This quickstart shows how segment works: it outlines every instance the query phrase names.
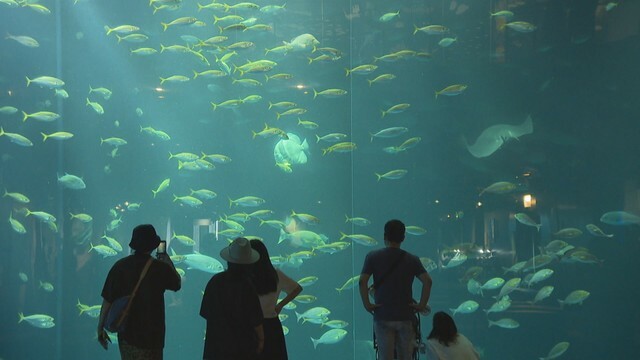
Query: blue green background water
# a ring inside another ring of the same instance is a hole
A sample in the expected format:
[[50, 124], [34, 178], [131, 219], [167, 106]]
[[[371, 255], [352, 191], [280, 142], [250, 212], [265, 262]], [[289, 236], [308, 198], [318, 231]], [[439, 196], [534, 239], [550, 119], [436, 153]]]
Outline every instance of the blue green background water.
[[[0, 41], [0, 106], [13, 106], [25, 112], [54, 111], [62, 118], [50, 123], [0, 113], [2, 129], [29, 137], [34, 147], [21, 147], [0, 136], [0, 186], [30, 197], [29, 209], [49, 212], [57, 217], [57, 234], [39, 220], [18, 214], [22, 206], [5, 196], [0, 201], [3, 258], [0, 264], [0, 359], [54, 359], [118, 358], [115, 347], [104, 353], [95, 340], [96, 319], [79, 314], [75, 304], [101, 304], [100, 291], [110, 266], [125, 253], [103, 259], [78, 235], [91, 226], [90, 243], [98, 244], [112, 218], [108, 211], [129, 202], [142, 203], [140, 210], [121, 212], [123, 223], [109, 234], [126, 248], [133, 226], [152, 222], [164, 238], [169, 219], [175, 232], [194, 237], [193, 222], [259, 208], [229, 208], [229, 200], [252, 194], [267, 200], [261, 208], [274, 210], [272, 219], [285, 220], [292, 210], [317, 216], [321, 223], [304, 227], [338, 241], [340, 232], [371, 235], [380, 242], [374, 248], [355, 243], [337, 254], [319, 254], [297, 267], [282, 267], [294, 280], [315, 275], [320, 279], [302, 293], [317, 296], [315, 304], [297, 304], [299, 312], [318, 305], [332, 310], [330, 318], [349, 321], [346, 338], [335, 344], [320, 344], [315, 350], [309, 338], [319, 338], [328, 328], [295, 322], [295, 313], [286, 310], [287, 342], [291, 359], [371, 359], [372, 323], [354, 290], [334, 290], [359, 272], [366, 252], [382, 246], [382, 226], [391, 217], [428, 230], [423, 236], [408, 235], [403, 248], [446, 265], [446, 250], [472, 241], [486, 253], [473, 252], [461, 267], [430, 270], [434, 281], [431, 305], [434, 311], [448, 310], [471, 298], [481, 304], [476, 313], [455, 315], [458, 326], [489, 360], [543, 358], [558, 341], [571, 343], [563, 359], [632, 359], [638, 353], [637, 260], [639, 225], [613, 226], [597, 222], [604, 212], [616, 210], [640, 213], [638, 198], [638, 84], [640, 2], [622, 1], [608, 12], [603, 1], [350, 1], [289, 1], [281, 14], [269, 15], [253, 10], [232, 12], [273, 26], [272, 32], [225, 32], [227, 45], [237, 41], [253, 41], [255, 47], [239, 51], [229, 62], [239, 66], [248, 60], [269, 59], [279, 63], [269, 74], [291, 73], [293, 80], [265, 82], [262, 73], [246, 75], [264, 83], [260, 88], [248, 88], [233, 84], [230, 77], [160, 85], [159, 78], [218, 68], [213, 54], [205, 52], [210, 68], [190, 54], [159, 53], [146, 57], [131, 56], [129, 49], [186, 43], [179, 36], [193, 35], [203, 39], [219, 34], [212, 18], [226, 13], [197, 9], [196, 1], [184, 1], [178, 10], [154, 12], [144, 1], [51, 1], [42, 2], [53, 12], [46, 16], [26, 7], [11, 8], [0, 3], [0, 32], [37, 38], [41, 46], [29, 49], [10, 39]], [[510, 317], [521, 323], [518, 329], [489, 328], [485, 312], [495, 299], [469, 294], [460, 279], [471, 266], [481, 266], [480, 283], [503, 274], [503, 268], [537, 255], [559, 229], [577, 227], [585, 233], [569, 243], [586, 248], [604, 262], [597, 264], [554, 262], [548, 265], [556, 273], [543, 283], [511, 294], [513, 305], [504, 313], [488, 315], [492, 320]], [[202, 354], [204, 322], [198, 315], [201, 293], [211, 274], [187, 269], [180, 293], [167, 293], [166, 358], [198, 358]], [[251, 131], [261, 131], [265, 122], [309, 141], [308, 162], [287, 174], [274, 165], [273, 149], [279, 138], [252, 138]], [[493, 124], [521, 124], [530, 114], [534, 133], [510, 140], [488, 158], [474, 158], [465, 147]], [[308, 64], [309, 51], [264, 55], [265, 51], [306, 32], [315, 36], [320, 46], [342, 50], [340, 60]], [[181, 171], [168, 152], [220, 153], [233, 160], [210, 171]], [[253, 219], [245, 223], [246, 235], [262, 236], [272, 255], [287, 255], [303, 249], [277, 242], [278, 231]], [[374, 62], [380, 67], [370, 75], [346, 74], [344, 69], [373, 63], [375, 57], [406, 49], [432, 54], [429, 59], [411, 57], [393, 62]], [[308, 111], [300, 117], [320, 124], [316, 131], [299, 127], [296, 116], [277, 119], [267, 102], [292, 101]], [[315, 135], [341, 132], [358, 145], [354, 152], [321, 154], [330, 144], [315, 141]], [[135, 25], [150, 38], [144, 44], [120, 43], [103, 26]], [[64, 79], [69, 99], [56, 98], [51, 89], [26, 84], [25, 79], [45, 75]], [[219, 193], [196, 209], [173, 202], [173, 193], [180, 196], [204, 187]], [[510, 21], [526, 21], [538, 26], [531, 34], [499, 29], [504, 21], [488, 14], [507, 9], [516, 13]], [[18, 321], [18, 313], [53, 315], [56, 326], [43, 330]], [[85, 105], [89, 87], [106, 87], [114, 92], [110, 100], [88, 95], [105, 107], [101, 116]], [[200, 252], [216, 257], [226, 242], [200, 229]], [[253, 94], [262, 96], [261, 102], [213, 111], [210, 104]], [[66, 172], [81, 176], [88, 186], [82, 191], [60, 187], [56, 177]], [[163, 32], [161, 24], [183, 16], [194, 16], [207, 24], [201, 28], [174, 26]], [[592, 294], [582, 305], [560, 307], [557, 301], [578, 288]], [[477, 194], [497, 180], [518, 184], [510, 194]], [[395, 155], [383, 152], [384, 147], [397, 146], [412, 136], [423, 139], [416, 147]], [[414, 28], [438, 23], [451, 29], [448, 35], [413, 34]], [[524, 211], [542, 224], [540, 233], [515, 221], [513, 214]], [[408, 127], [400, 137], [371, 139], [370, 134], [392, 126]], [[551, 297], [535, 305], [528, 304], [542, 284], [556, 286]], [[72, 131], [72, 140], [42, 142], [40, 132]], [[313, 98], [313, 89], [340, 88], [349, 94], [336, 98]], [[166, 131], [172, 139], [163, 143], [140, 132], [140, 125]], [[454, 84], [469, 85], [461, 95], [434, 97], [434, 92]], [[594, 222], [614, 238], [593, 238], [583, 227]], [[110, 158], [112, 148], [99, 140], [114, 136], [128, 141]], [[376, 174], [396, 169], [409, 170], [402, 179], [377, 179]], [[344, 215], [368, 218], [373, 224], [362, 228], [345, 223]], [[381, 111], [401, 102], [412, 105], [404, 112], [380, 117]], [[392, 82], [369, 85], [366, 80], [387, 72], [397, 76]], [[26, 226], [27, 234], [17, 234], [8, 224], [9, 213]], [[69, 212], [93, 215], [91, 225], [69, 220]], [[532, 209], [523, 209], [522, 194], [533, 194], [538, 204]], [[154, 199], [151, 190], [170, 177], [171, 186]], [[400, 10], [400, 16], [389, 22], [379, 22], [380, 15]], [[170, 247], [181, 255], [192, 250], [176, 241]], [[421, 319], [423, 337], [431, 330], [430, 316]], [[448, 48], [437, 45], [444, 36], [458, 39]], [[53, 292], [42, 290], [39, 281], [53, 283]], [[258, 1], [259, 6], [283, 4]]]

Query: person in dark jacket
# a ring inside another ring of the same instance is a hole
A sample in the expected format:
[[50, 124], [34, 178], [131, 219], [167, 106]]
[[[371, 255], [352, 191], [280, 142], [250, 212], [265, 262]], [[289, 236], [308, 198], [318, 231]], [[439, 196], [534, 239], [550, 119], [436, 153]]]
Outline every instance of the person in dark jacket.
[[206, 321], [206, 330], [203, 359], [208, 360], [256, 360], [263, 350], [264, 344], [263, 315], [258, 295], [250, 277], [252, 265], [261, 257], [256, 250], [252, 249], [249, 241], [245, 238], [236, 238], [231, 244], [220, 252], [220, 256], [229, 263], [227, 270], [212, 276], [206, 287], [201, 304], [200, 314]]
[[162, 360], [165, 336], [165, 313], [164, 294], [165, 290], [178, 291], [181, 287], [181, 279], [167, 253], [157, 255], [157, 259], [151, 258], [151, 252], [159, 246], [160, 238], [152, 225], [144, 224], [134, 228], [129, 246], [134, 250], [133, 254], [118, 261], [113, 265], [106, 279], [102, 292], [103, 302], [99, 319], [97, 331], [98, 341], [106, 351], [108, 347], [109, 339], [104, 327], [105, 319], [114, 301], [121, 297], [131, 295], [147, 262], [151, 259], [150, 265], [146, 274], [142, 281], [132, 302], [124, 331], [118, 333], [118, 343], [122, 360]]

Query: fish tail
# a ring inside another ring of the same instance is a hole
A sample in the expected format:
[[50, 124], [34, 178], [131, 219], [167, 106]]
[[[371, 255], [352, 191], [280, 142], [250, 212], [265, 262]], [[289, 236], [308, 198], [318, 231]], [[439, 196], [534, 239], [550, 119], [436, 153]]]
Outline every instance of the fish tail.
[[19, 312], [18, 315], [19, 315], [19, 319], [18, 323], [20, 323], [24, 320], [25, 320], [24, 314], [21, 312]]
[[153, 190], [151, 190], [153, 194], [153, 198], [155, 198], [158, 192], [159, 191]]
[[381, 110], [381, 118], [384, 118], [387, 112], [383, 110]]
[[369, 87], [371, 87], [373, 82], [373, 80], [371, 80], [367, 79], [368, 83], [369, 83]]
[[114, 29], [107, 27], [109, 26], [105, 26], [106, 34], [106, 35], [110, 35], [110, 34], [113, 30]]
[[341, 236], [339, 240], [340, 241], [341, 241], [346, 238], [348, 237], [348, 235], [341, 231], [341, 233], [340, 231]]
[[234, 203], [234, 202], [229, 196], [229, 207], [232, 208], [232, 207]]
[[313, 89], [314, 95], [313, 99], [314, 98], [315, 99], [317, 97], [318, 93], [315, 89]]
[[193, 70], [192, 70], [194, 74], [193, 80], [194, 78], [195, 80], [198, 76], [199, 75], [197, 71]]
[[324, 156], [328, 151], [328, 149], [322, 149], [322, 155]]
[[277, 112], [276, 111], [277, 119], [278, 120], [279, 120], [281, 116], [281, 114]]
[[352, 71], [347, 68], [345, 68], [346, 75], [344, 76], [348, 77], [351, 72]]
[[218, 105], [212, 102], [211, 103], [212, 107], [213, 105], [213, 110], [215, 111]]
[[161, 48], [161, 52], [160, 50], [161, 54], [166, 48], [163, 44], [160, 44]]
[[254, 138], [258, 135], [257, 134], [256, 132], [252, 130], [252, 139], [256, 139]]
[[198, 8], [198, 12], [202, 10], [204, 7], [205, 6], [203, 6], [199, 3], [197, 3]]
[[382, 177], [383, 176], [377, 173], [374, 174], [377, 176], [377, 181], [381, 181], [380, 180]]
[[315, 135], [317, 139], [317, 143], [319, 143], [320, 139], [320, 138], [316, 133]]
[[437, 91], [435, 91], [435, 99], [437, 99], [439, 94], [439, 92]]
[[165, 78], [159, 77], [161, 82], [160, 81], [161, 86], [167, 79]]
[[161, 22], [161, 24], [163, 27], [163, 31], [166, 31], [167, 30], [169, 25], [166, 23]]
[[[23, 122], [27, 122], [26, 121], [29, 116], [26, 112], [22, 111], [23, 115]], [[4, 135], [4, 132], [3, 133]]]
[[413, 35], [414, 35], [419, 31], [419, 27], [418, 29], [417, 25], [414, 24], [414, 30]]
[[122, 38], [121, 36], [120, 38], [120, 36], [116, 34], [116, 36], [118, 40], [118, 44], [121, 42]]
[[269, 76], [265, 74], [264, 77], [265, 75], [265, 82], [266, 84], [269, 80]]
[[218, 26], [220, 33], [221, 34], [222, 34], [224, 30], [222, 26]]
[[32, 81], [32, 80], [25, 76], [27, 83], [27, 88], [29, 86]]
[[174, 197], [173, 202], [174, 202], [180, 198], [176, 195], [174, 193], [173, 196]]
[[311, 340], [314, 346], [314, 349], [316, 349], [317, 345], [319, 341], [320, 340], [317, 340], [312, 337], [310, 337]]

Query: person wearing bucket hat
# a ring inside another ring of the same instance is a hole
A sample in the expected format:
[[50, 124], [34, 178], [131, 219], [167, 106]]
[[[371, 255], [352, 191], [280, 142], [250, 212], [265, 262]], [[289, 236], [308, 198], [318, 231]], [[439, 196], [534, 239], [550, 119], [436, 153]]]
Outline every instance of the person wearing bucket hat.
[[256, 360], [263, 349], [264, 345], [263, 316], [258, 296], [250, 277], [251, 268], [260, 256], [251, 246], [247, 238], [236, 238], [229, 246], [221, 250], [220, 257], [227, 261], [227, 270], [212, 276], [205, 289], [199, 314], [206, 320], [206, 330], [203, 359], [228, 360]]
[[107, 351], [109, 338], [104, 328], [105, 321], [112, 304], [119, 298], [131, 295], [142, 274], [143, 270], [149, 261], [148, 269], [141, 281], [138, 290], [133, 298], [126, 322], [126, 328], [118, 333], [118, 342], [122, 360], [142, 359], [162, 360], [163, 354], [165, 331], [164, 290], [178, 291], [181, 287], [181, 279], [167, 253], [157, 255], [157, 259], [151, 258], [151, 252], [159, 246], [160, 238], [151, 224], [145, 224], [134, 227], [129, 245], [135, 251], [130, 255], [117, 261], [110, 270], [105, 281], [102, 293], [103, 301], [99, 318], [97, 333], [99, 342]]

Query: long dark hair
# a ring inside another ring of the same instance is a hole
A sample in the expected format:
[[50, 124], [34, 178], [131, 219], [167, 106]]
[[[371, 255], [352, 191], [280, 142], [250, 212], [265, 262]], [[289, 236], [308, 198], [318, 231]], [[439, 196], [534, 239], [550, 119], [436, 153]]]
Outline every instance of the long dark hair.
[[433, 317], [433, 327], [430, 333], [427, 338], [430, 339], [435, 338], [441, 343], [448, 347], [450, 343], [455, 342], [458, 334], [457, 328], [453, 318], [444, 312], [437, 312]]
[[250, 246], [260, 254], [260, 258], [252, 267], [252, 280], [259, 296], [277, 291], [278, 277], [277, 273], [270, 260], [269, 254], [267, 249], [261, 240], [250, 240]]

